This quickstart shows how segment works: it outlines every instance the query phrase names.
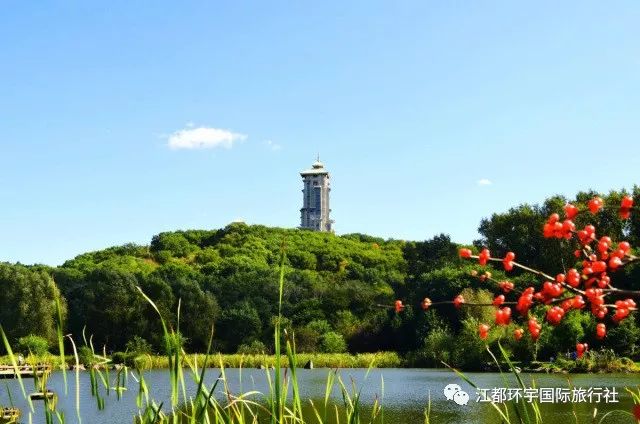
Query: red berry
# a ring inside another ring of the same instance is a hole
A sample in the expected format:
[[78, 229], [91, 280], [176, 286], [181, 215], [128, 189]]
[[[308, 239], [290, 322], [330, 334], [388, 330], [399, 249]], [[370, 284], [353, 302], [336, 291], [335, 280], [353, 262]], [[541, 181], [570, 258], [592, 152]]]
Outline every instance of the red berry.
[[572, 287], [575, 288], [579, 285], [580, 281], [580, 276], [579, 272], [575, 269], [572, 268], [567, 272], [566, 277], [566, 283]]
[[612, 257], [609, 261], [608, 265], [613, 271], [622, 265], [622, 262], [620, 258], [618, 257]]
[[598, 323], [596, 327], [596, 334], [597, 338], [601, 340], [605, 338], [606, 336], [606, 328], [605, 324], [601, 323]]
[[459, 251], [459, 256], [462, 258], [469, 258], [472, 256], [472, 252], [470, 249], [466, 248], [461, 248]]
[[574, 205], [569, 203], [565, 205], [564, 209], [566, 218], [568, 219], [572, 219], [579, 213], [578, 208]]
[[514, 330], [514, 337], [516, 340], [520, 340], [523, 337], [524, 331], [522, 328], [517, 328], [519, 329]]
[[576, 228], [575, 224], [572, 220], [568, 219], [563, 222], [562, 226], [562, 230], [565, 234], [564, 233], [565, 238], [570, 238], [572, 234], [575, 230]]
[[606, 242], [601, 239], [598, 244], [598, 251], [601, 253], [607, 252], [609, 248], [609, 243]]
[[484, 324], [480, 324], [479, 327], [479, 334], [480, 338], [484, 340], [487, 338], [490, 327], [488, 325]]
[[561, 307], [565, 312], [570, 310], [573, 306], [572, 299], [565, 299], [560, 305]]
[[486, 265], [490, 257], [490, 253], [488, 249], [484, 248], [480, 253], [478, 257], [480, 265]]
[[555, 306], [553, 307], [547, 311], [547, 313], [546, 317], [548, 322], [553, 325], [558, 325], [561, 321], [565, 313], [565, 312], [561, 307]]
[[510, 272], [513, 268], [513, 262], [515, 258], [515, 254], [512, 252], [508, 252], [503, 260], [503, 265], [505, 270]]
[[588, 207], [591, 212], [591, 213], [595, 214], [602, 208], [603, 204], [603, 200], [599, 197], [595, 197], [588, 202]]
[[461, 295], [459, 295], [454, 298], [453, 303], [455, 308], [460, 309], [462, 304], [465, 303], [464, 297]]
[[618, 248], [619, 249], [623, 251], [624, 251], [625, 255], [629, 251], [631, 247], [629, 243], [625, 241], [619, 243]]
[[525, 315], [533, 303], [534, 291], [534, 287], [528, 287], [522, 294], [519, 298], [517, 304], [516, 309], [520, 314]]
[[403, 304], [401, 300], [396, 300], [395, 303], [395, 312], [398, 313], [404, 310], [405, 306]]
[[607, 267], [607, 264], [603, 261], [597, 261], [592, 264], [592, 269], [594, 273], [600, 273], [606, 271]]
[[543, 284], [543, 293], [548, 297], [553, 298], [557, 297], [561, 295], [563, 291], [562, 286], [559, 284], [548, 281]]
[[499, 325], [508, 325], [510, 320], [512, 311], [510, 307], [506, 307], [499, 309], [496, 313], [496, 323]]
[[588, 349], [588, 345], [585, 343], [579, 343], [577, 344], [576, 345], [576, 350], [578, 358], [581, 358], [583, 355]]
[[604, 319], [608, 311], [607, 307], [603, 306], [592, 306], [592, 312], [594, 316], [599, 319]]
[[514, 288], [514, 284], [511, 282], [507, 281], [503, 281], [499, 283], [499, 285], [500, 289], [505, 293], [509, 293]]
[[624, 208], [632, 208], [633, 206], [633, 198], [632, 198], [629, 196], [624, 196], [622, 199], [621, 203], [621, 207]]
[[529, 325], [529, 331], [533, 339], [535, 340], [539, 337], [541, 329], [541, 325], [536, 322], [534, 326]]
[[577, 295], [571, 300], [572, 304], [572, 307], [575, 309], [581, 309], [585, 306], [585, 302], [582, 296], [581, 295]]

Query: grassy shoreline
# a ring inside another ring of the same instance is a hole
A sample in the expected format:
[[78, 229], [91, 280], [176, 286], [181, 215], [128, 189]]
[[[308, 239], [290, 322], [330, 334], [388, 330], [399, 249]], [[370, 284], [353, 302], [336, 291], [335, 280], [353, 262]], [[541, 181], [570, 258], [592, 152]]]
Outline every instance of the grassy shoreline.
[[[373, 353], [348, 354], [304, 353], [297, 354], [297, 367], [303, 367], [311, 360], [314, 368], [399, 368], [406, 366], [404, 360], [396, 352], [379, 352]], [[258, 354], [214, 354], [209, 356], [206, 365], [210, 368], [219, 368], [221, 364], [225, 368], [270, 368], [275, 366], [276, 360], [276, 355]], [[124, 365], [144, 370], [155, 369], [165, 369], [170, 367], [169, 360], [166, 355], [139, 355], [128, 357]], [[61, 363], [60, 356], [44, 355], [42, 356], [29, 356], [25, 359], [27, 364], [45, 364], [50, 365], [54, 368], [59, 368]], [[184, 357], [185, 364], [197, 362], [200, 367], [205, 363], [206, 354], [189, 354]], [[67, 366], [75, 365], [75, 357], [66, 355], [65, 360]], [[6, 356], [0, 356], [0, 364], [10, 364], [10, 358]], [[281, 358], [282, 367], [289, 367], [288, 358]], [[116, 364], [123, 361], [112, 360], [111, 363]], [[100, 362], [97, 358], [95, 362]]]
[[[377, 352], [354, 354], [344, 353], [338, 354], [316, 353], [303, 353], [297, 354], [297, 366], [302, 369], [310, 360], [315, 368], [413, 368], [417, 367], [395, 352]], [[635, 363], [625, 358], [611, 358], [606, 361], [585, 360], [569, 361], [518, 363], [526, 373], [640, 373], [640, 363]], [[276, 360], [275, 355], [265, 354], [213, 354], [209, 356], [206, 364], [207, 368], [247, 368], [271, 368], [275, 366]], [[170, 367], [169, 360], [166, 355], [129, 355], [124, 363], [128, 367], [144, 370], [166, 369]], [[61, 361], [59, 356], [49, 354], [40, 356], [29, 356], [25, 359], [27, 364], [45, 364], [59, 370]], [[183, 357], [185, 367], [196, 362], [200, 368], [205, 362], [206, 354], [188, 354]], [[75, 357], [66, 355], [65, 360], [67, 367], [75, 365]], [[0, 364], [10, 364], [10, 358], [6, 356], [0, 356]], [[289, 368], [288, 358], [284, 357], [281, 361], [282, 367]], [[119, 364], [124, 362], [116, 358], [109, 357], [111, 364]], [[497, 368], [487, 371], [498, 372]], [[101, 361], [96, 358], [96, 363]]]

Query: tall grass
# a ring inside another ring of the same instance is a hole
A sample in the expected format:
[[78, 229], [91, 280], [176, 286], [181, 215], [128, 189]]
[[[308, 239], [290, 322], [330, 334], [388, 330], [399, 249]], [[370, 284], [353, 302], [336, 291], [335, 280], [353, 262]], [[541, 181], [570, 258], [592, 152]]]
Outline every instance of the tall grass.
[[[342, 408], [333, 407], [330, 417], [338, 423], [345, 422], [354, 424], [375, 421], [383, 408], [376, 402], [370, 416], [365, 418], [361, 413], [360, 392], [353, 386], [349, 390], [337, 372], [330, 373], [328, 378], [324, 405], [319, 407], [309, 402], [313, 417], [305, 417], [297, 375], [298, 364], [311, 360], [319, 366], [325, 365], [324, 361], [359, 363], [366, 360], [369, 367], [377, 361], [390, 363], [399, 361], [398, 357], [389, 354], [354, 357], [347, 355], [334, 355], [325, 358], [317, 355], [297, 355], [294, 334], [282, 329], [282, 306], [285, 272], [285, 250], [283, 245], [281, 252], [278, 313], [274, 333], [274, 355], [225, 355], [210, 355], [212, 333], [206, 355], [187, 355], [181, 346], [168, 342], [179, 337], [179, 318], [175, 330], [167, 324], [153, 301], [140, 290], [142, 295], [158, 313], [166, 342], [166, 359], [169, 370], [169, 382], [171, 389], [171, 409], [165, 413], [160, 405], [146, 398], [146, 405], [137, 420], [140, 424], [173, 423], [241, 423], [269, 422], [274, 424], [303, 423], [314, 418], [320, 423], [328, 422], [331, 406], [328, 400], [337, 382], [343, 401]], [[264, 366], [269, 389], [268, 393], [248, 392], [235, 395], [228, 386], [225, 370], [231, 364], [239, 366]], [[184, 365], [198, 388], [194, 397], [187, 397], [185, 387], [185, 377], [182, 371]], [[220, 368], [218, 377], [210, 388], [204, 384], [209, 367]], [[143, 373], [139, 368], [140, 393], [149, 393], [144, 384]], [[285, 344], [282, 346], [283, 334]]]
[[[367, 368], [371, 366], [378, 368], [399, 368], [405, 366], [405, 362], [397, 352], [377, 352], [352, 354], [346, 353], [296, 353], [297, 363], [303, 365], [311, 361], [315, 368]], [[200, 353], [198, 354], [185, 354], [185, 360], [210, 368], [217, 368], [221, 366], [225, 368], [275, 368], [276, 356], [271, 354], [210, 354]], [[170, 365], [169, 358], [165, 355], [140, 354], [127, 359], [124, 364], [134, 369], [148, 370], [157, 369], [168, 369]], [[75, 365], [75, 358], [72, 354], [65, 356], [64, 361], [57, 355], [49, 354], [45, 355], [28, 355], [25, 359], [26, 364], [45, 364], [50, 366], [54, 369], [60, 369]], [[290, 367], [289, 358], [285, 356], [281, 358], [281, 366], [285, 368]], [[10, 356], [0, 356], [0, 363], [10, 363]], [[113, 367], [113, 359], [103, 352], [100, 356], [109, 360], [109, 364]]]

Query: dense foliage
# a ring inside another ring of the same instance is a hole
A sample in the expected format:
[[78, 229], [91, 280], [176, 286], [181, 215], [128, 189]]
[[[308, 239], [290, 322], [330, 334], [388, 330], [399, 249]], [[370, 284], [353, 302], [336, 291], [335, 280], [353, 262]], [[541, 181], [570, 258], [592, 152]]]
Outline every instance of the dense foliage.
[[[138, 287], [154, 300], [164, 316], [177, 328], [180, 313], [179, 332], [190, 351], [204, 351], [213, 325], [215, 350], [223, 352], [268, 353], [273, 349], [272, 337], [278, 309], [278, 264], [283, 243], [286, 253], [286, 274], [283, 303], [284, 327], [295, 332], [297, 349], [302, 352], [349, 352], [398, 351], [416, 365], [437, 366], [442, 360], [455, 365], [476, 368], [489, 361], [477, 336], [477, 325], [493, 313], [485, 308], [466, 307], [462, 315], [450, 305], [436, 302], [451, 299], [463, 290], [467, 299], [490, 300], [492, 287], [469, 275], [476, 266], [458, 259], [458, 246], [444, 234], [421, 242], [382, 239], [360, 234], [337, 235], [294, 229], [272, 228], [235, 223], [222, 229], [167, 232], [154, 236], [148, 247], [131, 244], [83, 254], [57, 267], [0, 264], [0, 321], [12, 343], [25, 336], [38, 335], [55, 347], [55, 296], [61, 296], [67, 332], [92, 338], [97, 349], [106, 344], [108, 351], [160, 350], [165, 345], [157, 315], [139, 293]], [[479, 229], [481, 237], [475, 244], [488, 247], [497, 254], [517, 249], [520, 262], [544, 269], [568, 269], [576, 260], [556, 243], [541, 237], [540, 230], [550, 212], [560, 211], [568, 199], [556, 196], [539, 205], [523, 205], [482, 220]], [[593, 345], [610, 348], [622, 355], [637, 356], [640, 334], [637, 315], [609, 330], [609, 337], [602, 341], [589, 339], [594, 323], [577, 315], [546, 331], [537, 343], [502, 341], [518, 359], [548, 358], [573, 348], [576, 333]], [[635, 218], [625, 225], [614, 212], [599, 215], [599, 226], [611, 236], [640, 246], [640, 220]], [[640, 271], [637, 267], [625, 270], [619, 288], [640, 289]], [[615, 204], [624, 193], [612, 192], [602, 198]], [[435, 304], [425, 313], [419, 303], [428, 296]], [[393, 307], [394, 299], [402, 299], [407, 307], [398, 314]], [[514, 284], [523, 286], [531, 276], [515, 274]], [[595, 193], [579, 193], [576, 200], [589, 199]], [[640, 189], [634, 187], [633, 196], [640, 205]], [[494, 279], [502, 279], [502, 270], [495, 269]], [[491, 343], [501, 336], [493, 333]]]

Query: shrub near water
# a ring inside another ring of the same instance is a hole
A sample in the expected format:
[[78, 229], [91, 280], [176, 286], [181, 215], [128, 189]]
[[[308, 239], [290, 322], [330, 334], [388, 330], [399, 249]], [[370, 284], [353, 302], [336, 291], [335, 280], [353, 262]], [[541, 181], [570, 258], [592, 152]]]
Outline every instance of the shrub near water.
[[636, 372], [640, 369], [631, 359], [616, 355], [614, 351], [607, 349], [597, 351], [589, 351], [581, 358], [576, 360], [570, 359], [560, 356], [551, 364], [546, 364], [541, 368], [547, 371], [559, 372], [586, 373], [600, 372], [609, 373]]
[[18, 351], [26, 354], [30, 354], [40, 356], [44, 355], [48, 353], [49, 346], [49, 342], [45, 338], [31, 334], [27, 336], [22, 337], [18, 340]]

